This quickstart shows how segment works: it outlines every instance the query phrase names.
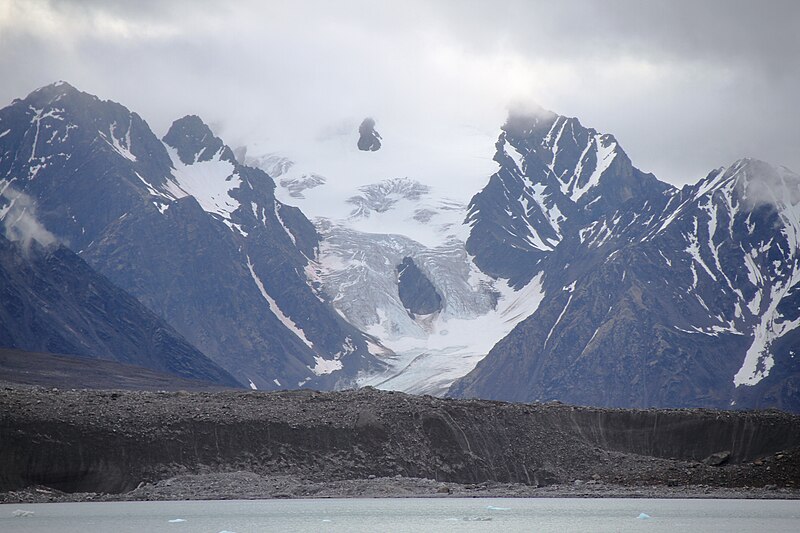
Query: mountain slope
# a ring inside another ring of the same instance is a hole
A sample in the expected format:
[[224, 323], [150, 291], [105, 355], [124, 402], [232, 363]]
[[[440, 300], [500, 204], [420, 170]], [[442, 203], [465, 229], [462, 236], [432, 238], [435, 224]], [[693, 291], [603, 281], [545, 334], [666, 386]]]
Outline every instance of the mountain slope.
[[235, 387], [242, 386], [235, 379], [191, 345], [171, 327], [131, 296], [97, 273], [75, 254], [62, 246], [46, 248], [33, 241], [27, 246], [0, 236], [0, 346], [31, 351], [62, 353], [129, 364], [180, 377], [213, 382], [220, 385]]

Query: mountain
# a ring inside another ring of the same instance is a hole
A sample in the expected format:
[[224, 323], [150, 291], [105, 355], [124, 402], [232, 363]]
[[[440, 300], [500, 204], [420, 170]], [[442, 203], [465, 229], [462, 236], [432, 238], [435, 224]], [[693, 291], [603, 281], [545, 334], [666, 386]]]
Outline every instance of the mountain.
[[500, 166], [486, 186], [471, 199], [466, 222], [471, 226], [466, 248], [482, 271], [497, 277], [508, 278], [514, 287], [525, 286], [537, 272], [542, 272], [542, 264], [564, 241], [568, 244], [576, 239], [581, 228], [605, 214], [616, 211], [623, 204], [659, 199], [669, 186], [635, 168], [614, 137], [582, 126], [578, 120], [540, 109], [532, 113], [511, 115], [498, 139], [494, 159]]
[[[722, 207], [742, 203], [741, 216], [765, 209], [736, 198], [735, 190], [705, 183], [721, 172], [681, 191], [636, 168], [614, 136], [582, 125], [579, 120], [538, 109], [510, 115], [495, 143], [494, 163], [498, 166], [486, 185], [466, 204], [412, 178], [399, 176], [371, 182], [369, 178], [404, 168], [390, 146], [363, 158], [344, 147], [321, 146], [312, 166], [274, 153], [252, 161], [281, 175], [276, 193], [311, 214], [323, 242], [314, 268], [322, 287], [348, 321], [378, 338], [394, 352], [383, 357], [390, 365], [383, 371], [362, 377], [360, 383], [418, 393], [448, 394], [524, 401], [557, 399], [582, 404], [616, 406], [777, 406], [796, 410], [796, 372], [790, 364], [756, 387], [742, 382], [746, 355], [757, 338], [791, 352], [795, 324], [770, 319], [768, 305], [752, 303], [761, 281], [751, 286], [746, 254], [794, 247], [771, 238], [794, 229], [778, 230], [778, 222], [792, 218], [793, 200], [777, 210], [783, 214], [752, 228], [764, 241], [750, 242], [739, 221], [725, 232]], [[733, 167], [746, 166], [762, 198], [778, 172], [786, 179], [784, 198], [794, 195], [792, 173], [746, 159]], [[329, 184], [339, 182], [341, 167], [357, 179], [350, 196], [336, 198]], [[703, 278], [705, 271], [693, 256], [726, 272]], [[762, 290], [778, 287], [795, 286], [789, 279], [764, 282]], [[785, 276], [794, 267], [792, 254], [781, 256]], [[713, 194], [720, 215], [704, 206]], [[695, 225], [691, 212], [703, 211]], [[787, 351], [783, 365], [794, 360]]]
[[532, 277], [540, 275], [545, 294], [537, 310], [494, 347], [475, 369], [455, 383], [448, 394], [519, 401], [552, 400], [600, 406], [652, 406], [775, 407], [800, 411], [800, 366], [794, 354], [800, 349], [799, 255], [800, 249], [800, 175], [753, 159], [743, 159], [679, 190], [635, 169], [614, 138], [581, 126], [577, 120], [546, 113], [511, 117], [498, 141], [496, 160], [501, 167], [471, 202], [468, 221], [472, 228], [467, 244], [478, 265], [494, 275], [509, 277], [516, 286], [525, 286]]
[[62, 82], [37, 90], [0, 111], [0, 183], [32, 198], [42, 225], [104, 275], [175, 327], [187, 340], [245, 384], [262, 389], [292, 388], [304, 385], [325, 388], [348, 385], [361, 371], [376, 370], [384, 366], [368, 350], [378, 351], [378, 345], [338, 315], [323, 292], [309, 280], [306, 271], [317, 250], [319, 235], [299, 210], [275, 200], [273, 179], [261, 170], [238, 163], [232, 151], [195, 115], [176, 120], [162, 141], [157, 138], [143, 119], [120, 104], [101, 100]]
[[[395, 138], [376, 151], [359, 150], [357, 127], [336, 128], [292, 153], [228, 147], [198, 116], [182, 117], [160, 141], [137, 114], [61, 83], [43, 88], [0, 111], [0, 191], [15, 200], [19, 214], [35, 206], [37, 223], [0, 210], [7, 230], [65, 242], [93, 267], [167, 321], [191, 343], [242, 382], [256, 388], [337, 388], [369, 385], [408, 392], [521, 401], [559, 401], [611, 407], [772, 407], [800, 411], [800, 315], [798, 259], [800, 227], [800, 177], [791, 170], [746, 158], [679, 189], [637, 169], [614, 136], [582, 125], [579, 120], [540, 109], [512, 113], [496, 138], [442, 129], [441, 148], [460, 146], [457, 156], [426, 143]], [[434, 173], [462, 179], [447, 186], [424, 181]], [[467, 187], [477, 172], [484, 186]], [[493, 157], [480, 157], [479, 140]]]
[[[118, 288], [65, 247], [57, 245], [45, 247], [34, 241], [27, 244], [12, 242], [0, 235], [0, 346], [32, 351], [61, 353], [134, 365], [164, 374], [215, 383], [222, 386], [242, 387], [235, 379], [191, 345], [171, 327], [131, 296]], [[62, 386], [79, 386], [80, 379], [67, 377]]]

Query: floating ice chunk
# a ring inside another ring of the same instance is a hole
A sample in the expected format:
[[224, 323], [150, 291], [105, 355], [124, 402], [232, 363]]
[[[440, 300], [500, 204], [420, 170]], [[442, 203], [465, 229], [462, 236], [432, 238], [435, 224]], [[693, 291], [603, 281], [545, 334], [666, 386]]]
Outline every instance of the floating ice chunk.
[[464, 516], [463, 521], [481, 521], [479, 522], [486, 521], [491, 521], [492, 519], [491, 517], [483, 516], [475, 516], [473, 517], [465, 517]]
[[14, 511], [13, 510], [12, 515], [15, 517], [29, 517], [34, 515], [34, 512], [25, 510], [18, 509]]
[[502, 507], [492, 506], [494, 505], [490, 505], [486, 507], [488, 510], [503, 511], [507, 511], [512, 509], [510, 508]]
[[637, 519], [642, 520], [650, 519], [651, 518], [648, 514], [644, 513], [640, 513], [637, 518]]
[[179, 523], [186, 522], [186, 520], [185, 519], [177, 518], [178, 519], [173, 519], [167, 521], [170, 523]]

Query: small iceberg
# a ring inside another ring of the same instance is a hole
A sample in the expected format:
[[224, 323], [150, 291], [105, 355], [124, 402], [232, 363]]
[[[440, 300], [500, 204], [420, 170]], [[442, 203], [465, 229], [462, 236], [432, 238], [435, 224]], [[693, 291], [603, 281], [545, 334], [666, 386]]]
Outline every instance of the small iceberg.
[[18, 509], [14, 511], [13, 510], [12, 515], [15, 517], [29, 517], [34, 515], [34, 512], [25, 510]]
[[645, 513], [640, 513], [637, 518], [637, 519], [642, 520], [646, 520], [651, 518], [650, 515], [649, 515]]
[[175, 519], [168, 520], [168, 523], [179, 523], [186, 522], [186, 520], [185, 519], [177, 518]]
[[487, 510], [502, 511], [506, 511], [511, 510], [511, 508], [494, 506], [492, 505], [486, 506]]

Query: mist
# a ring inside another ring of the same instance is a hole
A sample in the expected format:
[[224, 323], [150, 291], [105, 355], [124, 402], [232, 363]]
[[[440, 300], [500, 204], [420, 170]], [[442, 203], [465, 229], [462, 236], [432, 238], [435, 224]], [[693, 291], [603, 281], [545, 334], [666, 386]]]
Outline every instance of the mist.
[[24, 253], [28, 253], [33, 242], [37, 242], [40, 246], [49, 247], [58, 243], [57, 238], [44, 227], [38, 220], [36, 214], [36, 203], [26, 194], [16, 190], [8, 184], [0, 193], [0, 222], [5, 236], [9, 241], [20, 242]]

